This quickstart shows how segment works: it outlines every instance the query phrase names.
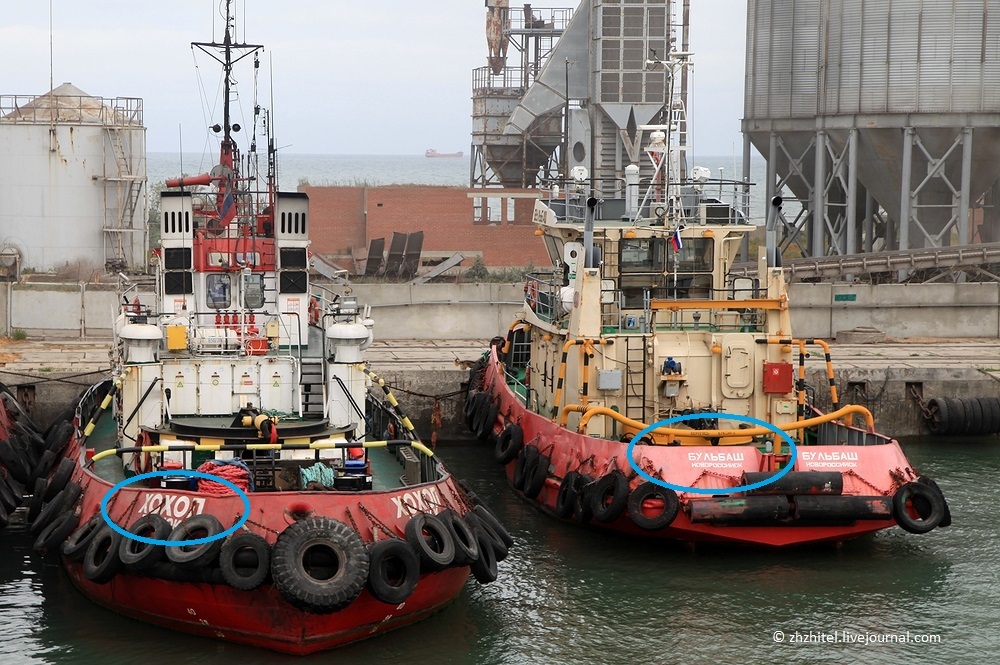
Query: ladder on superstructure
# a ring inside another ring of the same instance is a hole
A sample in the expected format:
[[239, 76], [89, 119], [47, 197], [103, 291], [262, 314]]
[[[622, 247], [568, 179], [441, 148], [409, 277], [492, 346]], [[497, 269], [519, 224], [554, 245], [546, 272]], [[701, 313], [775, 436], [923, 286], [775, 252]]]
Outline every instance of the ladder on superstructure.
[[644, 422], [646, 417], [647, 389], [647, 359], [646, 334], [624, 334], [619, 339], [624, 339], [626, 352], [625, 401], [625, 416], [636, 421]]
[[[126, 151], [126, 132], [134, 132], [134, 128], [108, 124], [105, 129], [110, 147], [115, 159], [115, 172], [105, 176], [105, 220], [104, 229], [105, 243], [104, 258], [107, 269], [117, 271], [144, 268], [147, 224], [145, 219], [135, 220], [136, 211], [140, 209], [140, 202], [145, 193], [146, 175], [135, 171], [132, 155]], [[143, 238], [141, 256], [135, 249], [134, 234], [141, 234]]]

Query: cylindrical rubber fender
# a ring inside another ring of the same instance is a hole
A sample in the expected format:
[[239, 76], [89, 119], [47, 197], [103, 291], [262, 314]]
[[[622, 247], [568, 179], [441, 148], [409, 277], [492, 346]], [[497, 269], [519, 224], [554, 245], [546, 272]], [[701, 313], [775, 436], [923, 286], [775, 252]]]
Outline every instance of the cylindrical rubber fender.
[[[119, 551], [119, 557], [126, 569], [135, 572], [139, 572], [147, 570], [164, 558], [165, 546], [146, 543], [123, 536]], [[157, 540], [166, 540], [172, 532], [173, 526], [161, 516], [156, 514], [149, 514], [136, 519], [127, 530], [132, 534], [146, 538]]]
[[995, 398], [987, 397], [978, 398], [983, 415], [983, 419], [979, 433], [984, 435], [997, 433], [1000, 429], [1000, 404]]
[[576, 492], [576, 486], [580, 474], [575, 471], [570, 471], [564, 477], [560, 484], [556, 498], [554, 511], [557, 516], [564, 519], [568, 518], [572, 516], [575, 508]]
[[966, 420], [964, 434], [977, 435], [982, 427], [982, 414], [978, 398], [968, 398], [962, 400], [966, 413]]
[[333, 612], [345, 607], [355, 600], [364, 588], [369, 572], [369, 556], [361, 538], [352, 528], [340, 521], [327, 517], [311, 517], [292, 523], [278, 537], [271, 554], [271, 571], [275, 586], [289, 603], [308, 612], [321, 614]]
[[394, 538], [375, 542], [369, 549], [369, 573], [367, 585], [372, 596], [381, 602], [391, 605], [397, 605], [407, 600], [414, 590], [419, 580], [420, 572], [420, 561], [418, 556], [407, 542]]
[[499, 404], [490, 397], [487, 400], [481, 408], [480, 414], [477, 418], [476, 436], [482, 441], [487, 441], [493, 433], [496, 421], [499, 414]]
[[[841, 495], [843, 491], [843, 475], [839, 472], [801, 471], [790, 471], [777, 480], [766, 485], [746, 492], [747, 495], [777, 495], [781, 494], [796, 495]], [[740, 485], [747, 485], [768, 480], [778, 472], [743, 472]]]
[[471, 570], [477, 581], [481, 584], [488, 584], [496, 580], [498, 573], [496, 552], [490, 539], [483, 531], [477, 531], [476, 535], [478, 546], [478, 557], [471, 563]]
[[892, 520], [893, 510], [891, 497], [881, 496], [862, 496], [852, 495], [832, 496], [803, 495], [794, 497], [794, 509], [793, 514], [796, 520], [814, 521], [865, 520]]
[[266, 581], [270, 573], [271, 547], [263, 537], [249, 532], [242, 532], [231, 535], [224, 541], [219, 554], [219, 567], [226, 582], [232, 587], [240, 590], [249, 591], [257, 588]]
[[931, 415], [927, 420], [928, 428], [931, 434], [942, 435], [947, 433], [949, 426], [949, 408], [946, 400], [942, 398], [933, 398], [928, 401], [928, 410]]
[[6, 508], [2, 502], [0, 502], [0, 529], [6, 528], [9, 524], [9, 516]]
[[581, 524], [589, 523], [593, 516], [592, 507], [589, 497], [589, 492], [594, 482], [594, 478], [586, 474], [580, 474], [577, 478], [576, 487], [576, 491], [574, 499], [574, 519]]
[[960, 434], [964, 432], [966, 421], [965, 407], [962, 401], [957, 398], [945, 398], [947, 403], [949, 412], [949, 424], [947, 434]]
[[901, 486], [893, 495], [893, 516], [899, 526], [910, 533], [921, 534], [928, 532], [940, 525], [945, 515], [945, 504], [943, 495], [928, 484], [917, 482], [910, 482]]
[[435, 572], [443, 569], [448, 566], [454, 561], [456, 549], [450, 530], [438, 517], [423, 513], [419, 513], [410, 519], [405, 528], [406, 540], [417, 553], [421, 563], [421, 570], [429, 572]]
[[76, 529], [62, 545], [61, 550], [64, 556], [75, 561], [82, 561], [91, 541], [99, 530], [105, 523], [101, 514], [97, 513], [90, 518]]
[[21, 484], [27, 484], [30, 476], [30, 469], [25, 463], [21, 456], [15, 449], [9, 440], [0, 440], [0, 461], [8, 470], [11, 475]]
[[43, 506], [39, 514], [30, 525], [30, 532], [36, 536], [43, 529], [61, 513], [72, 509], [82, 494], [82, 489], [80, 485], [74, 482], [70, 482], [57, 496]]
[[55, 469], [48, 480], [47, 487], [45, 493], [45, 500], [50, 500], [56, 496], [67, 484], [75, 470], [77, 465], [72, 459], [66, 458], [61, 458]]
[[917, 482], [927, 485], [940, 495], [944, 506], [944, 515], [938, 527], [949, 527], [952, 523], [952, 519], [950, 509], [942, 491], [936, 482], [932, 479], [926, 476], [919, 476]]
[[118, 572], [122, 569], [123, 565], [118, 555], [122, 536], [108, 525], [104, 523], [93, 536], [84, 556], [82, 566], [84, 575], [88, 580], [97, 584], [105, 584], [111, 581]]
[[605, 523], [611, 522], [618, 518], [626, 509], [629, 495], [629, 485], [627, 477], [618, 468], [595, 481], [589, 492], [589, 499], [594, 520]]
[[520, 454], [517, 459], [513, 473], [512, 484], [516, 490], [522, 491], [528, 478], [527, 472], [533, 467], [535, 461], [539, 455], [539, 450], [535, 445], [524, 446]]
[[[206, 567], [213, 563], [217, 557], [222, 545], [221, 538], [209, 542], [193, 545], [167, 546], [166, 553], [169, 561], [181, 567], [198, 568]], [[167, 539], [172, 542], [198, 539], [215, 536], [225, 530], [219, 520], [210, 514], [202, 514], [187, 518], [174, 527]]]
[[781, 522], [790, 516], [789, 500], [784, 496], [748, 496], [744, 497], [718, 497], [690, 500], [690, 519], [692, 523], [737, 524]]
[[44, 478], [37, 478], [34, 482], [31, 498], [28, 503], [27, 521], [31, 523], [38, 517], [46, 500], [48, 481]]
[[497, 462], [505, 465], [515, 459], [519, 453], [523, 445], [523, 430], [517, 423], [510, 423], [503, 430], [497, 440], [494, 451], [494, 457]]
[[456, 511], [449, 509], [436, 516], [448, 527], [455, 546], [455, 554], [452, 564], [456, 566], [466, 566], [479, 557], [478, 545], [474, 531]]
[[44, 555], [51, 551], [58, 552], [61, 544], [72, 534], [79, 524], [79, 517], [74, 512], [64, 512], [55, 519], [38, 534], [33, 546], [33, 550]]
[[496, 532], [479, 518], [475, 513], [468, 513], [464, 518], [474, 532], [481, 531], [491, 543], [498, 562], [502, 561], [508, 556], [509, 551], [507, 546]]
[[677, 516], [679, 509], [679, 500], [675, 490], [647, 481], [636, 487], [629, 497], [628, 502], [629, 517], [636, 526], [646, 530], [655, 531], [669, 526]]
[[480, 505], [475, 507], [474, 514], [499, 537], [505, 546], [509, 548], [514, 545], [514, 539], [499, 521], [485, 505]]
[[530, 469], [525, 468], [524, 493], [525, 497], [532, 499], [537, 498], [544, 486], [549, 472], [551, 461], [548, 456], [541, 454], [535, 457]]

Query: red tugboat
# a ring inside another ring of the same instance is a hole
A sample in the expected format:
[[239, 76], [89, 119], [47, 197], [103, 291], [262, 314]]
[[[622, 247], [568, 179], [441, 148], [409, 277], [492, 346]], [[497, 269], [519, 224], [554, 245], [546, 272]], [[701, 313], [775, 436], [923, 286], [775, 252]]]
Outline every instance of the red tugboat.
[[[551, 270], [527, 275], [524, 304], [506, 337], [496, 339], [471, 373], [465, 413], [468, 426], [483, 440], [495, 439], [494, 454], [515, 489], [549, 515], [610, 530], [654, 538], [776, 548], [848, 540], [896, 525], [917, 534], [950, 524], [949, 508], [938, 486], [912, 468], [895, 440], [874, 432], [872, 415], [863, 407], [839, 404], [828, 348], [823, 341], [792, 336], [785, 280], [778, 264], [762, 254], [755, 279], [731, 273], [741, 244], [752, 230], [745, 211], [707, 195], [708, 169], [693, 168], [689, 177], [679, 177], [684, 141], [666, 139], [667, 126], [654, 126], [648, 151], [653, 183], [641, 201], [638, 166], [626, 168], [625, 199], [616, 183], [600, 183], [578, 166], [573, 181], [552, 186], [549, 199], [536, 202], [533, 216], [554, 265]], [[825, 351], [832, 411], [820, 413], [807, 398], [804, 363], [807, 350]], [[689, 63], [688, 53], [668, 64], [673, 72]], [[683, 113], [683, 105], [674, 103], [672, 114]]]
[[[482, 584], [492, 582], [512, 540], [488, 510], [473, 499], [418, 437], [387, 386], [363, 363], [374, 323], [354, 297], [309, 284], [309, 204], [305, 194], [277, 192], [275, 143], [269, 139], [266, 177], [256, 178], [253, 149], [244, 157], [235, 144], [229, 109], [233, 65], [262, 47], [237, 42], [229, 2], [223, 42], [194, 43], [223, 64], [224, 103], [220, 163], [208, 174], [169, 181], [161, 199], [162, 239], [156, 254], [155, 289], [124, 288], [111, 378], [84, 393], [74, 421], [57, 423], [53, 439], [62, 440], [58, 470], [35, 481], [30, 516], [36, 551], [59, 551], [71, 580], [88, 598], [119, 613], [173, 629], [294, 654], [306, 654], [360, 640], [418, 621], [443, 608], [460, 593], [471, 571]], [[269, 124], [266, 114], [257, 107], [256, 120]]]

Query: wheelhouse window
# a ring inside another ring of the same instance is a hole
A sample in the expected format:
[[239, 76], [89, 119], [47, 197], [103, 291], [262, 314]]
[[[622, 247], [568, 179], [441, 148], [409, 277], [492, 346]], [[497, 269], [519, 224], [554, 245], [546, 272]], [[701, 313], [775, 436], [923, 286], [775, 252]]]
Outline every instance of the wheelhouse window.
[[663, 271], [664, 263], [664, 250], [667, 242], [662, 238], [646, 238], [626, 239], [620, 240], [619, 270], [623, 273], [659, 273]]
[[244, 275], [243, 290], [243, 306], [248, 309], [258, 309], [264, 307], [264, 280], [263, 275], [259, 274]]
[[212, 309], [225, 309], [230, 307], [231, 303], [231, 277], [227, 274], [209, 274], [206, 279], [207, 306]]

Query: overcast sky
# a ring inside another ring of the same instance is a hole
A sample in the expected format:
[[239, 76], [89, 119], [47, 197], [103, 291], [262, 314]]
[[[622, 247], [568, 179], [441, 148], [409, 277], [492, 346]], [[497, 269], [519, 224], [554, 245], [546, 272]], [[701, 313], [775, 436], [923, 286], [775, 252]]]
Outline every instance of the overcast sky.
[[[265, 45], [264, 70], [270, 60], [273, 71], [276, 142], [291, 154], [421, 154], [427, 148], [469, 152], [471, 124], [471, 71], [486, 64], [484, 0], [423, 0], [417, 4], [395, 0], [240, 0], [239, 39]], [[213, 22], [220, 37], [219, 0], [175, 0], [155, 3], [139, 0], [53, 0], [54, 83], [70, 82], [92, 96], [143, 98], [149, 152], [176, 152], [182, 136], [185, 152], [203, 152], [207, 126], [221, 119], [218, 67], [204, 55], [193, 58], [190, 41], [211, 41]], [[742, 150], [738, 124], [742, 118], [746, 0], [696, 0], [692, 4], [692, 46], [696, 61], [693, 91], [693, 127], [696, 155], [729, 155]], [[44, 0], [5, 1], [0, 17], [1, 94], [35, 96], [49, 90], [49, 3]], [[252, 69], [238, 70], [240, 101], [234, 119], [248, 127], [253, 102]], [[262, 103], [269, 107], [267, 74], [261, 74]], [[574, 0], [555, 0], [535, 6], [574, 6]]]

